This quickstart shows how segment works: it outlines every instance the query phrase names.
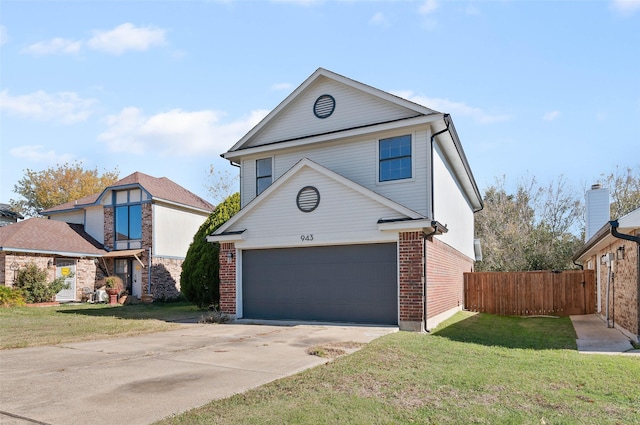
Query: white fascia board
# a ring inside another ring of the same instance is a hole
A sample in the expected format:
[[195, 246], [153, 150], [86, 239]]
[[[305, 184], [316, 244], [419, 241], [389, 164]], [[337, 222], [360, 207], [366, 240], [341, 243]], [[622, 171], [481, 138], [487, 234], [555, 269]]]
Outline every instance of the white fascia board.
[[300, 170], [304, 167], [308, 167], [368, 197], [375, 201], [396, 211], [401, 215], [414, 219], [419, 219], [424, 218], [424, 216], [368, 189], [306, 158], [304, 158], [299, 161], [266, 189], [218, 229], [216, 233], [221, 234], [243, 218], [242, 217], [255, 208], [266, 199], [282, 185]]
[[[482, 209], [482, 199], [472, 174], [470, 170], [463, 151], [458, 151], [462, 149], [461, 145], [454, 140], [452, 135], [451, 130], [436, 136], [435, 140], [443, 153], [448, 164], [454, 172], [457, 180], [463, 189], [466, 196], [470, 204], [476, 212]], [[446, 129], [446, 124], [443, 120], [443, 125], [433, 125], [433, 134]]]
[[244, 149], [234, 151], [233, 148], [221, 156], [228, 160], [239, 164], [239, 159], [245, 156], [273, 151], [283, 149], [310, 145], [327, 141], [335, 141], [347, 138], [360, 136], [412, 126], [430, 124], [442, 118], [442, 115], [434, 114], [435, 115], [422, 116], [368, 126], [313, 136], [299, 138], [299, 139], [281, 142], [275, 142]]
[[153, 203], [157, 205], [164, 205], [176, 207], [180, 208], [180, 209], [188, 211], [195, 214], [201, 215], [203, 214], [207, 216], [213, 212], [205, 209], [195, 207], [181, 203], [175, 202], [160, 198], [152, 197]]
[[411, 231], [417, 231], [430, 232], [434, 230], [434, 228], [432, 225], [432, 220], [428, 219], [424, 219], [420, 220], [408, 220], [388, 222], [378, 223], [378, 229], [382, 231], [404, 232]]
[[640, 208], [637, 208], [624, 216], [618, 219], [618, 231], [623, 233], [640, 228]]
[[241, 233], [228, 234], [214, 235], [210, 235], [206, 237], [207, 242], [216, 242], [221, 243], [236, 242], [241, 241], [245, 239], [244, 234], [246, 233]]

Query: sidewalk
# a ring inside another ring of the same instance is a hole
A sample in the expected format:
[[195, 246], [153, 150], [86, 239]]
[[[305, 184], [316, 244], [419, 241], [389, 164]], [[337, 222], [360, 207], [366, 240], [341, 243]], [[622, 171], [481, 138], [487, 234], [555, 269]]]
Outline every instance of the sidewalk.
[[625, 355], [640, 356], [640, 350], [634, 349], [629, 338], [614, 328], [608, 328], [605, 322], [595, 314], [590, 315], [582, 315], [570, 316], [573, 325], [577, 336], [577, 345], [579, 353], [592, 354], [606, 354]]

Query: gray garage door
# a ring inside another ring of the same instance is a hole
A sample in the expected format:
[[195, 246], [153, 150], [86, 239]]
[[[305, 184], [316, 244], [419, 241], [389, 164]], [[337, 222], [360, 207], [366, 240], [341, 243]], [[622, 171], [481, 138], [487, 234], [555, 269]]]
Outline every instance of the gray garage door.
[[304, 320], [388, 324], [397, 324], [397, 258], [396, 243], [386, 244], [352, 245], [341, 246], [252, 250], [243, 251], [242, 276], [243, 316], [247, 318]]

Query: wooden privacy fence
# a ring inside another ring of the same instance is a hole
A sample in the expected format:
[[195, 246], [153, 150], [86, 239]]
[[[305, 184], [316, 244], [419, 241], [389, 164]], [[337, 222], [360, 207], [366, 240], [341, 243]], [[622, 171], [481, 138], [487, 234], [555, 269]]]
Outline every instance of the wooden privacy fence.
[[595, 313], [595, 274], [593, 270], [571, 270], [573, 271], [498, 272], [480, 272], [464, 273], [464, 290], [465, 308], [470, 311], [488, 313], [507, 316], [520, 316], [543, 315], [563, 316], [589, 314]]

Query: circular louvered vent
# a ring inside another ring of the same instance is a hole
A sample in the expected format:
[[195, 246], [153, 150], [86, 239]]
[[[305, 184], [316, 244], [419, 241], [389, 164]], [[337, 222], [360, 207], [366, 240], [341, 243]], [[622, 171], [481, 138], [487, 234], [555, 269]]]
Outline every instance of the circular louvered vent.
[[310, 186], [306, 186], [299, 191], [296, 200], [298, 208], [303, 212], [310, 212], [316, 209], [318, 205], [320, 200], [320, 196], [318, 190], [314, 187]]
[[335, 99], [331, 95], [325, 94], [317, 98], [314, 104], [314, 113], [316, 117], [321, 118], [326, 118], [330, 116], [333, 112], [335, 108]]

